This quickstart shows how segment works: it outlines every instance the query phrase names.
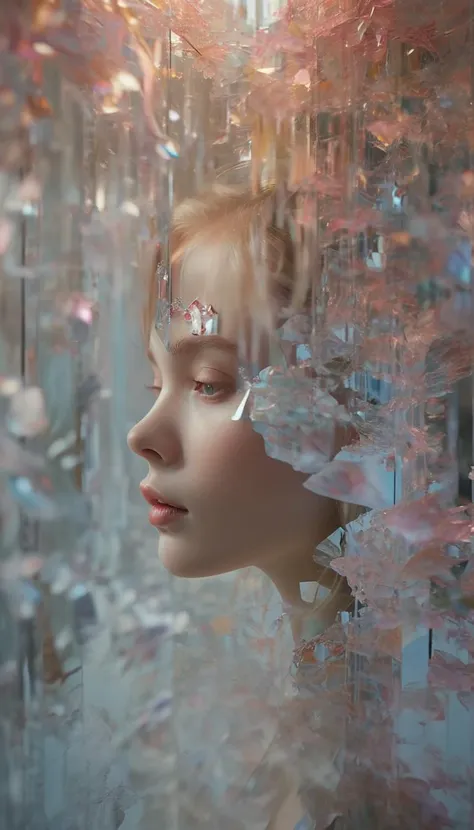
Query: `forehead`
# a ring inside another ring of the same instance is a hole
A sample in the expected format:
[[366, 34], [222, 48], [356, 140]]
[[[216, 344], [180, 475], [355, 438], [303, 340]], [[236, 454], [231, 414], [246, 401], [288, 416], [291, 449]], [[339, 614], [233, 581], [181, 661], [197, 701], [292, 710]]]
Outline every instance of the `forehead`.
[[[236, 255], [232, 255], [232, 248], [229, 242], [214, 243], [196, 245], [188, 249], [180, 260], [173, 265], [171, 272], [171, 293], [173, 302], [177, 300], [186, 308], [196, 299], [206, 306], [212, 306], [218, 315], [218, 333], [229, 340], [237, 341], [246, 315], [243, 313], [241, 285], [242, 277], [237, 268]], [[186, 324], [180, 315], [171, 320], [171, 340], [176, 336], [182, 336]]]
[[[269, 307], [258, 296], [251, 262], [245, 271], [245, 265], [238, 246], [227, 240], [217, 240], [190, 246], [185, 253], [171, 268], [171, 302], [177, 304], [182, 309], [188, 309], [196, 300], [204, 307], [211, 307], [217, 315], [216, 325], [212, 327], [212, 332], [236, 345], [238, 355], [244, 365], [251, 364], [267, 365], [270, 342], [274, 338], [270, 334], [271, 328], [262, 310]], [[167, 347], [173, 350], [173, 346], [184, 338], [195, 338], [191, 330], [191, 324], [183, 312], [173, 313], [165, 331], [157, 333], [166, 341]], [[206, 338], [207, 334], [201, 334], [202, 339]]]

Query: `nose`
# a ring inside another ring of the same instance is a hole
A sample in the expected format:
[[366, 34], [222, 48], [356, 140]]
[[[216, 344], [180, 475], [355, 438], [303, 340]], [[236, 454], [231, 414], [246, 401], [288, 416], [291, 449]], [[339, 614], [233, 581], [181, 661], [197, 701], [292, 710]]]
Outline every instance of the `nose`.
[[153, 408], [148, 414], [129, 431], [127, 439], [128, 446], [133, 452], [142, 457], [151, 464], [158, 464], [164, 466], [174, 466], [180, 463], [182, 456], [181, 443], [179, 437], [179, 431], [176, 420], [164, 414], [161, 415]]

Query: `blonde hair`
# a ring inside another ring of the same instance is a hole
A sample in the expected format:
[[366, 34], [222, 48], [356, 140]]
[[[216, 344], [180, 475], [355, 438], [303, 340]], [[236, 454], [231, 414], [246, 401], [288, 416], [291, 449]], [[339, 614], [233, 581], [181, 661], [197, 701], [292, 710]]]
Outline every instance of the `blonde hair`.
[[[311, 231], [297, 221], [298, 202], [296, 196], [283, 194], [272, 186], [257, 193], [216, 184], [211, 189], [183, 201], [174, 211], [169, 236], [170, 266], [179, 262], [183, 268], [189, 253], [202, 246], [212, 246], [217, 257], [224, 256], [231, 272], [236, 276], [234, 285], [235, 301], [243, 320], [260, 313], [269, 327], [275, 324], [275, 316], [284, 307], [289, 314], [308, 309], [310, 301], [312, 264], [307, 258], [312, 249]], [[147, 342], [154, 322], [158, 293], [157, 269], [164, 258], [158, 248], [147, 282], [147, 300], [145, 305], [144, 326]], [[332, 582], [328, 584], [328, 574], [325, 568], [320, 577], [319, 583], [331, 591], [324, 604], [338, 593], [351, 596], [346, 580], [331, 571]], [[365, 508], [336, 501], [340, 524], [342, 528], [359, 517]], [[221, 273], [220, 267], [214, 267], [216, 275]], [[273, 308], [276, 314], [267, 311]]]
[[[262, 319], [271, 306], [286, 307], [297, 311], [304, 307], [309, 291], [309, 272], [300, 263], [304, 230], [295, 220], [296, 213], [295, 196], [280, 200], [276, 188], [267, 188], [256, 194], [215, 184], [212, 189], [196, 197], [185, 200], [175, 211], [171, 231], [171, 253], [172, 263], [183, 259], [186, 251], [210, 243], [216, 256], [223, 255], [237, 278], [234, 285], [236, 302], [244, 318], [248, 315], [258, 315]], [[266, 322], [271, 328], [275, 321], [267, 316]]]

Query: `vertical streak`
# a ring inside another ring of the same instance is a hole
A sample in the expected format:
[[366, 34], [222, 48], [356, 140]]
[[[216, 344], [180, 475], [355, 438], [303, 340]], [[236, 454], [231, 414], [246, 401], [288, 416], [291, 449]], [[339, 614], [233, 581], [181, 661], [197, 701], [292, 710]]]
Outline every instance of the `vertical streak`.
[[471, 107], [474, 106], [474, 0], [469, 0], [469, 49], [470, 53], [469, 57], [470, 73], [470, 101]]
[[[21, 316], [20, 323], [20, 343], [21, 355], [20, 359], [21, 363], [20, 371], [22, 380], [25, 385], [26, 381], [26, 373], [27, 369], [26, 352], [27, 347], [26, 326], [26, 278], [21, 278], [20, 295], [20, 312]], [[20, 264], [23, 268], [26, 264], [26, 222], [24, 217], [21, 221], [20, 238]]]
[[[174, 183], [173, 168], [169, 164], [167, 174], [167, 180], [168, 190], [167, 194], [168, 208], [168, 230], [165, 244], [166, 260], [166, 267], [168, 276], [167, 295], [167, 300], [170, 308], [173, 300], [172, 291], [171, 266], [172, 256], [170, 235], [172, 214], [174, 201]], [[173, 691], [173, 703], [170, 721], [171, 725], [171, 739], [174, 752], [174, 758], [175, 780], [180, 787], [179, 746], [176, 727], [176, 721], [177, 713], [176, 709], [175, 680], [176, 676], [175, 653], [174, 645], [171, 643], [171, 687]], [[172, 108], [172, 101], [171, 90], [173, 65], [172, 44], [172, 32], [169, 28], [168, 35], [168, 58], [167, 63], [168, 79], [166, 98], [165, 132], [168, 137], [170, 131], [170, 112]], [[173, 824], [173, 830], [179, 830], [181, 825], [179, 799], [175, 796], [173, 814], [172, 818]]]
[[[474, 106], [474, 0], [469, 0], [469, 47], [470, 85], [470, 98], [471, 110]], [[474, 464], [474, 375], [471, 375], [470, 381], [471, 387], [471, 434], [472, 438], [471, 451], [471, 464]], [[470, 815], [470, 826], [474, 826], [474, 784], [472, 776], [470, 776], [469, 797], [469, 801], [471, 806]], [[471, 263], [470, 280], [470, 293], [469, 300], [471, 311], [471, 317], [474, 310], [474, 286], [472, 265]], [[469, 762], [471, 768], [474, 761], [474, 741], [471, 739], [471, 748]], [[472, 171], [473, 165], [473, 154], [471, 144], [469, 147], [469, 167]], [[474, 500], [474, 480], [471, 486], [471, 500]], [[471, 553], [474, 552], [474, 536], [471, 542]], [[472, 727], [472, 718], [471, 720], [471, 729]]]
[[[168, 32], [168, 79], [167, 90], [166, 113], [166, 135], [169, 135], [170, 121], [169, 115], [172, 101], [171, 96], [172, 69], [173, 65], [172, 56], [172, 34], [171, 29]], [[170, 306], [173, 300], [172, 293], [171, 266], [171, 249], [170, 234], [168, 230], [166, 245], [166, 262], [168, 277], [168, 294], [167, 300]], [[174, 198], [173, 199], [174, 181], [171, 164], [168, 168], [168, 200], [169, 222], [168, 227], [170, 227]]]

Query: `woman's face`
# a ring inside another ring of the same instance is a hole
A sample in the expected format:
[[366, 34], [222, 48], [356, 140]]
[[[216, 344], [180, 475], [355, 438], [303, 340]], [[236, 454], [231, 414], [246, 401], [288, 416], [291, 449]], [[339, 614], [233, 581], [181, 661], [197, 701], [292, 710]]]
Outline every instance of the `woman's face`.
[[[159, 556], [166, 568], [176, 576], [201, 577], [230, 571], [251, 565], [265, 567], [271, 561], [303, 546], [310, 550], [317, 536], [326, 501], [316, 496], [302, 486], [306, 476], [295, 472], [289, 465], [267, 457], [262, 439], [247, 420], [231, 420], [244, 394], [238, 382], [239, 359], [237, 344], [241, 328], [235, 306], [236, 299], [229, 273], [219, 273], [218, 278], [210, 279], [205, 255], [197, 256], [188, 264], [186, 277], [173, 275], [173, 294], [187, 306], [196, 298], [215, 309], [219, 315], [218, 335], [194, 335], [182, 316], [174, 317], [169, 327], [169, 349], [165, 345], [158, 331], [153, 330], [150, 339], [150, 356], [154, 402], [149, 412], [131, 431], [128, 438], [130, 448], [149, 463], [148, 475], [143, 483], [144, 496], [151, 502], [150, 521], [159, 528]], [[156, 501], [182, 509], [172, 510], [154, 503]], [[266, 350], [262, 340], [261, 355]]]

